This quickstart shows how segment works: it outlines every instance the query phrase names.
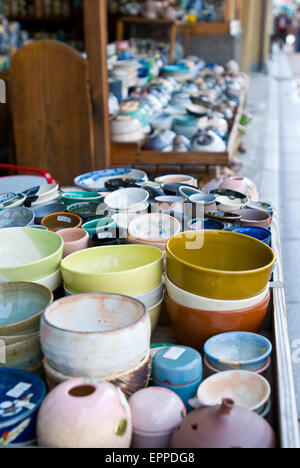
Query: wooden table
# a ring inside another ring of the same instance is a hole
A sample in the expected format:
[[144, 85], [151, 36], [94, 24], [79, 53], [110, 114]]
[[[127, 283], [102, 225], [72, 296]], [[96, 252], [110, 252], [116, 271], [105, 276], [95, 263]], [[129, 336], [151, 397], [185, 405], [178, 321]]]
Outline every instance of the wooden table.
[[241, 29], [241, 24], [239, 20], [219, 22], [203, 22], [191, 23], [180, 21], [173, 21], [162, 19], [151, 19], [133, 16], [122, 16], [117, 17], [116, 30], [116, 40], [121, 42], [124, 38], [124, 34], [125, 24], [138, 25], [148, 25], [160, 27], [169, 28], [170, 36], [170, 62], [174, 63], [174, 54], [177, 35], [182, 33], [184, 36], [184, 56], [188, 55], [189, 44], [191, 36], [208, 35], [236, 35]]

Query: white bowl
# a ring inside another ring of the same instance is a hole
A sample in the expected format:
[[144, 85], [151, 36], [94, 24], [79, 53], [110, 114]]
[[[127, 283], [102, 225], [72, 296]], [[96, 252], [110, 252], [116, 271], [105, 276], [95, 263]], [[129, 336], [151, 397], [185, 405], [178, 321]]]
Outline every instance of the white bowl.
[[195, 295], [179, 288], [171, 282], [167, 275], [165, 277], [167, 291], [169, 296], [173, 301], [182, 306], [197, 310], [222, 312], [231, 311], [243, 310], [257, 305], [263, 301], [267, 297], [269, 290], [269, 283], [265, 290], [259, 295], [251, 298], [240, 300], [217, 300]]
[[149, 199], [149, 194], [146, 190], [138, 188], [126, 188], [124, 189], [120, 189], [116, 191], [111, 193], [105, 198], [105, 202], [108, 208], [118, 210], [130, 210], [138, 205], [143, 204]]
[[198, 188], [198, 184], [197, 180], [193, 177], [188, 175], [178, 174], [170, 174], [172, 175], [167, 175], [159, 177], [155, 179], [155, 182], [161, 185], [165, 183], [178, 183], [187, 184], [195, 187]]
[[46, 287], [52, 291], [52, 292], [59, 288], [63, 283], [63, 281], [61, 273], [61, 269], [59, 268], [56, 272], [48, 276], [34, 282], [41, 285]]

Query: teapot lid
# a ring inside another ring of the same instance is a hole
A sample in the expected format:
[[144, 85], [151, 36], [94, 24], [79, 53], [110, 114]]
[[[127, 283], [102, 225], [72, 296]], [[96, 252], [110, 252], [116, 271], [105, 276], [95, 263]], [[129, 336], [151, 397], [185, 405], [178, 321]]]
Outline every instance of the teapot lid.
[[208, 407], [192, 411], [182, 422], [173, 435], [171, 448], [276, 448], [276, 437], [274, 431], [267, 421], [256, 413], [244, 408], [236, 406], [233, 400], [225, 398], [220, 406]]

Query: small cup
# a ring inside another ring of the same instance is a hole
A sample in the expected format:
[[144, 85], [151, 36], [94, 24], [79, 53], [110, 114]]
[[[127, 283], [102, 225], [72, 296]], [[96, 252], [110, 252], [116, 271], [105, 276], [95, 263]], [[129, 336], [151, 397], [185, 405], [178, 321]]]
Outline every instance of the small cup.
[[82, 219], [78, 215], [71, 213], [61, 212], [59, 213], [54, 213], [47, 216], [42, 219], [41, 225], [46, 227], [49, 230], [55, 232], [65, 229], [76, 228], [81, 228], [82, 224]]
[[68, 229], [65, 229], [58, 232], [59, 235], [63, 238], [64, 242], [63, 258], [69, 255], [78, 251], [83, 250], [89, 247], [89, 235], [84, 229], [78, 228], [72, 228]]

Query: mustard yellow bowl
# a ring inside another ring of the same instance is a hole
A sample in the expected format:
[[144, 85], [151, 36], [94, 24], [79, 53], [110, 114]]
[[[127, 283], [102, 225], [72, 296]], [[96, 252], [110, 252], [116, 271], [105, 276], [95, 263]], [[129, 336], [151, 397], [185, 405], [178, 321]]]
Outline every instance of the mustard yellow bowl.
[[189, 231], [176, 235], [169, 240], [166, 247], [167, 257], [167, 273], [170, 280], [178, 287], [193, 294], [213, 299], [224, 300], [241, 300], [256, 296], [263, 292], [267, 285], [275, 262], [275, 258], [273, 250], [263, 243], [253, 238], [232, 232], [225, 231], [203, 230], [201, 231]]
[[75, 293], [104, 292], [134, 296], [145, 293], [157, 287], [161, 282], [163, 270], [163, 253], [157, 248], [144, 245], [123, 245], [119, 246], [107, 246], [88, 249], [77, 252], [65, 258], [62, 262], [61, 269], [66, 289]]

